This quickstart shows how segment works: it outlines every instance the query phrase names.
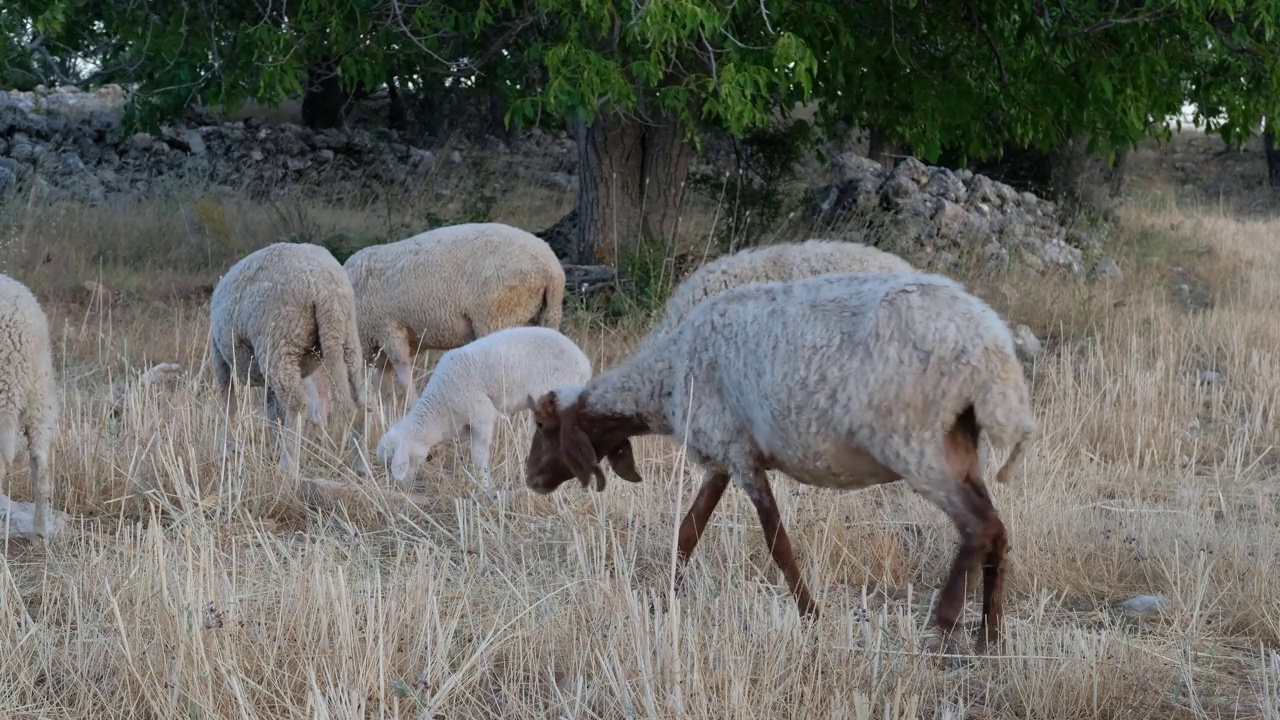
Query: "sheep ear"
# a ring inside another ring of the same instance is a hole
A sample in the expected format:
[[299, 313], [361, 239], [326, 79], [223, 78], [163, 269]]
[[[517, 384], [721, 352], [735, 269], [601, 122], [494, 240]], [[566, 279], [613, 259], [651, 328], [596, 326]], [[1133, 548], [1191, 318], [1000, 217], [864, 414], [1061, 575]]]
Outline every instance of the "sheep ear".
[[610, 466], [617, 475], [627, 481], [634, 483], [641, 483], [643, 479], [636, 467], [633, 451], [629, 440], [624, 440], [622, 445], [607, 456]]
[[597, 491], [603, 490], [604, 484], [603, 473], [598, 466], [599, 460], [587, 434], [579, 427], [577, 421], [578, 409], [574, 407], [569, 409], [561, 419], [560, 432], [560, 447], [562, 456], [569, 469], [586, 489], [594, 476], [597, 481]]

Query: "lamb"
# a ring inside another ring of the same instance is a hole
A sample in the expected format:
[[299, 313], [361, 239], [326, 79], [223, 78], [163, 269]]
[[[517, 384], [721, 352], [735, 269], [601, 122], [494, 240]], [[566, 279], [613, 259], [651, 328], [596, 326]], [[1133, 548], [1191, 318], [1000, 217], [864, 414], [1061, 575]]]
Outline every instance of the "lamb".
[[356, 294], [359, 331], [366, 360], [378, 360], [378, 368], [385, 374], [389, 362], [408, 397], [414, 396], [413, 361], [420, 349], [452, 349], [506, 327], [532, 325], [560, 329], [566, 275], [556, 256], [543, 240], [523, 230], [500, 223], [468, 223], [437, 228], [397, 242], [365, 248], [351, 255], [344, 265]]
[[52, 356], [52, 344], [47, 317], [37, 299], [24, 284], [6, 275], [0, 274], [0, 385], [0, 477], [4, 476], [17, 455], [20, 432], [26, 439], [35, 515], [32, 529], [37, 542], [45, 542], [53, 529], [52, 498], [52, 479], [49, 468], [50, 444], [59, 424], [59, 412]]
[[[328, 408], [304, 386], [304, 380], [323, 365], [332, 380], [347, 379], [351, 396], [341, 398], [346, 406], [353, 400], [362, 425], [367, 397], [361, 379], [354, 291], [340, 263], [324, 248], [314, 244], [280, 242], [264, 247], [242, 258], [220, 279], [213, 292], [210, 305], [213, 372], [217, 390], [226, 400], [229, 420], [236, 415], [236, 397], [233, 386], [238, 383], [266, 387], [267, 409], [284, 445], [279, 466], [296, 476], [298, 472], [298, 446], [301, 431], [300, 412], [305, 401], [313, 421], [325, 422]], [[361, 453], [363, 430], [351, 430], [361, 472], [368, 472]], [[285, 437], [287, 428], [295, 437]]]
[[707, 298], [729, 289], [757, 282], [786, 281], [834, 273], [865, 272], [910, 272], [914, 269], [908, 262], [896, 255], [863, 244], [832, 240], [813, 239], [802, 242], [778, 244], [747, 249], [718, 258], [702, 266], [680, 283], [665, 304], [664, 315], [639, 344], [638, 350], [644, 350], [673, 330], [686, 318], [693, 308]]
[[489, 450], [498, 417], [532, 408], [536, 399], [556, 387], [585, 384], [592, 376], [591, 360], [572, 340], [554, 329], [539, 327], [515, 327], [497, 331], [444, 354], [411, 411], [385, 433], [376, 450], [379, 462], [389, 465], [394, 481], [404, 483], [412, 478], [420, 462], [428, 458], [432, 447], [465, 429], [470, 436], [472, 460], [482, 475], [481, 488], [490, 494]]
[[765, 471], [776, 469], [807, 486], [856, 489], [900, 480], [948, 514], [959, 530], [960, 546], [936, 609], [936, 623], [949, 636], [964, 604], [966, 574], [976, 562], [983, 566], [983, 645], [999, 635], [1001, 615], [1000, 568], [1007, 544], [1005, 529], [983, 483], [978, 439], [983, 431], [996, 448], [1013, 447], [996, 480], [1006, 482], [1012, 466], [1038, 432], [1010, 331], [996, 312], [953, 280], [930, 273], [845, 273], [739, 287], [702, 302], [669, 336], [580, 387], [566, 386], [540, 397], [535, 410], [535, 431], [526, 462], [526, 486], [545, 495], [571, 477], [604, 490], [603, 457], [623, 480], [641, 482], [628, 438], [653, 433], [686, 439], [690, 458], [707, 468], [705, 479], [679, 530], [677, 549], [681, 574], [730, 478], [746, 493], [757, 510], [771, 554], [784, 574], [802, 617], [818, 615], [794, 558]]

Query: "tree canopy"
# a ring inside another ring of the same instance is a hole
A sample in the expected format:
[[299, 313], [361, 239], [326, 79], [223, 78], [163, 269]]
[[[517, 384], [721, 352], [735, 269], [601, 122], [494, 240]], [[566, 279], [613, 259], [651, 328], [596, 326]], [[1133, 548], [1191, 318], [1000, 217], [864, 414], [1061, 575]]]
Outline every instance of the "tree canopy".
[[[1100, 151], [1122, 148], [1167, 129], [1163, 122], [1190, 102], [1229, 143], [1240, 143], [1280, 107], [1280, 0], [987, 0], [730, 0], [194, 0], [13, 0], [0, 11], [0, 76], [73, 80], [65, 58], [82, 57], [96, 62], [95, 80], [137, 83], [134, 109], [143, 124], [173, 116], [196, 100], [231, 108], [247, 99], [270, 104], [298, 95], [314, 68], [328, 62], [345, 88], [375, 87], [395, 76], [411, 92], [439, 92], [450, 81], [504, 99], [508, 121], [523, 124], [550, 117], [580, 123], [584, 158], [617, 176], [628, 144], [676, 161], [630, 160], [631, 188], [622, 191], [633, 210], [656, 170], [667, 174], [660, 181], [679, 185], [683, 178], [678, 146], [710, 127], [740, 135], [804, 100], [818, 100], [825, 128], [872, 127], [930, 162], [946, 151], [964, 157], [990, 156], [1010, 147], [1046, 147], [1084, 138]], [[643, 230], [648, 221], [640, 217], [627, 232]]]

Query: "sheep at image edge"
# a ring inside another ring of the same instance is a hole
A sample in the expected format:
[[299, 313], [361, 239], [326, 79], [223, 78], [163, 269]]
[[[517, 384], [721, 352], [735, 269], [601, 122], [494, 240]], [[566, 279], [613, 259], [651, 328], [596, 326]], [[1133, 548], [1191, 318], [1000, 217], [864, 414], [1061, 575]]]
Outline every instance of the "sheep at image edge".
[[414, 396], [413, 360], [421, 349], [450, 350], [506, 327], [535, 325], [559, 330], [565, 287], [565, 272], [549, 246], [541, 239], [521, 229], [499, 223], [468, 223], [437, 228], [396, 242], [364, 248], [351, 255], [344, 265], [356, 294], [358, 323], [365, 361], [376, 361], [384, 374], [389, 362], [408, 397]]
[[803, 242], [777, 244], [746, 249], [720, 257], [702, 266], [678, 284], [665, 304], [663, 316], [640, 342], [636, 351], [645, 349], [677, 327], [700, 302], [726, 290], [754, 283], [794, 280], [834, 273], [867, 272], [885, 273], [911, 272], [915, 269], [905, 260], [895, 255], [864, 244], [834, 240], [811, 239]]
[[963, 605], [966, 573], [977, 564], [983, 565], [983, 627], [998, 637], [1001, 616], [1000, 567], [1006, 548], [1006, 531], [984, 487], [978, 445], [981, 432], [998, 448], [1013, 448], [996, 478], [1002, 483], [1037, 431], [1022, 370], [1008, 328], [996, 312], [953, 280], [929, 273], [853, 273], [743, 286], [704, 301], [666, 338], [579, 388], [567, 387], [540, 397], [535, 410], [536, 429], [526, 461], [526, 485], [544, 495], [571, 478], [605, 487], [599, 460], [606, 457], [619, 477], [639, 483], [629, 437], [657, 433], [685, 441], [690, 458], [707, 468], [706, 478], [679, 530], [677, 550], [681, 572], [731, 477], [756, 507], [772, 557], [782, 570], [802, 616], [817, 614], [782, 525], [766, 472], [775, 469], [806, 485], [851, 490], [904, 479], [910, 488], [946, 512], [960, 531], [960, 547], [936, 608], [936, 621], [946, 635], [955, 628]]
[[[219, 280], [210, 300], [212, 363], [217, 391], [226, 401], [229, 421], [237, 415], [235, 384], [266, 387], [267, 415], [274, 421], [283, 447], [279, 466], [292, 474], [297, 475], [302, 407], [307, 404], [312, 421], [324, 424], [328, 416], [327, 401], [304, 387], [304, 380], [323, 365], [329, 377], [341, 387], [345, 377], [350, 395], [341, 399], [349, 409], [354, 400], [356, 417], [362, 429], [366, 396], [362, 381], [354, 293], [346, 272], [326, 248], [311, 244], [282, 242], [269, 245], [242, 258]], [[351, 437], [359, 471], [367, 473], [362, 447], [364, 431], [353, 426]]]
[[59, 411], [48, 320], [39, 302], [25, 285], [9, 276], [0, 273], [0, 408], [0, 477], [6, 475], [9, 467], [17, 457], [19, 434], [26, 437], [34, 505], [33, 533], [37, 542], [45, 542], [53, 530], [52, 496], [53, 485], [49, 467], [49, 448], [59, 422]]
[[532, 408], [537, 398], [558, 387], [582, 385], [592, 378], [591, 359], [569, 338], [554, 329], [539, 327], [518, 327], [501, 330], [443, 354], [412, 410], [385, 433], [376, 450], [379, 462], [389, 465], [392, 478], [399, 483], [411, 482], [419, 464], [429, 458], [432, 447], [465, 431], [469, 436], [473, 463], [481, 474], [481, 488], [492, 496], [488, 456], [498, 418]]

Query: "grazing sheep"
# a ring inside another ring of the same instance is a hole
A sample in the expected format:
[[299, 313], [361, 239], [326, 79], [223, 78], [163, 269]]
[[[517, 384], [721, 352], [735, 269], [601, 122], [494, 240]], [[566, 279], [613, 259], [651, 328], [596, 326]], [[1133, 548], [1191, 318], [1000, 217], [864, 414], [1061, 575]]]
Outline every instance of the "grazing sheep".
[[[333, 381], [346, 377], [358, 417], [363, 421], [366, 398], [360, 375], [359, 341], [356, 327], [354, 294], [349, 278], [327, 249], [313, 244], [275, 243], [247, 255], [230, 268], [215, 287], [210, 304], [213, 371], [217, 390], [227, 401], [229, 419], [236, 414], [235, 382], [266, 387], [267, 413], [276, 424], [284, 445], [280, 466], [296, 476], [301, 428], [300, 412], [304, 403], [310, 405], [312, 419], [322, 422], [327, 416], [327, 407], [317, 407], [303, 381], [323, 364]], [[364, 431], [352, 429], [359, 469], [367, 473], [360, 450]], [[296, 436], [286, 438], [286, 428]]]
[[24, 284], [6, 275], [0, 275], [0, 477], [4, 476], [17, 455], [20, 432], [26, 439], [35, 515], [32, 532], [38, 542], [45, 542], [52, 529], [52, 479], [49, 469], [49, 447], [59, 421], [51, 338], [47, 318], [37, 299]]
[[765, 471], [778, 470], [810, 486], [855, 489], [900, 480], [948, 514], [960, 532], [960, 548], [936, 609], [938, 626], [950, 633], [958, 619], [965, 595], [965, 574], [978, 562], [984, 567], [983, 626], [998, 637], [1002, 603], [999, 590], [1000, 565], [1006, 549], [1005, 529], [983, 485], [978, 446], [981, 431], [996, 447], [1013, 447], [997, 478], [1001, 483], [1037, 431], [1026, 386], [1007, 326], [992, 309], [953, 280], [927, 273], [853, 273], [751, 285], [727, 291], [700, 304], [664, 341], [596, 377], [583, 388], [566, 387], [541, 397], [535, 409], [536, 430], [526, 463], [526, 485], [544, 495], [571, 477], [605, 487], [598, 459], [606, 457], [620, 478], [639, 483], [628, 437], [653, 433], [686, 439], [689, 455], [709, 472], [679, 531], [678, 552], [682, 569], [731, 477], [746, 493], [757, 510], [771, 554], [783, 572], [802, 616], [818, 612], [795, 562]]
[[863, 244], [841, 241], [814, 239], [796, 243], [785, 243], [751, 248], [720, 257], [702, 266], [680, 283], [665, 304], [664, 315], [642, 340], [637, 350], [646, 349], [677, 327], [700, 302], [726, 290], [758, 282], [785, 281], [835, 273], [866, 272], [889, 273], [914, 271], [910, 264], [896, 255]]
[[537, 398], [555, 388], [586, 383], [592, 377], [591, 359], [570, 339], [554, 329], [539, 327], [517, 327], [500, 330], [444, 354], [411, 411], [385, 433], [376, 450], [379, 462], [389, 463], [392, 477], [401, 484], [412, 478], [420, 462], [429, 458], [432, 446], [453, 437], [464, 427], [470, 436], [472, 460], [482, 475], [482, 487], [488, 494], [492, 484], [489, 469], [489, 452], [496, 423], [500, 417], [532, 408]]
[[344, 265], [356, 294], [358, 326], [366, 360], [375, 360], [381, 350], [380, 370], [386, 373], [388, 361], [409, 398], [415, 394], [412, 371], [414, 359], [420, 349], [449, 350], [506, 327], [533, 325], [559, 329], [565, 286], [564, 270], [545, 241], [521, 229], [499, 223], [468, 223], [437, 228], [397, 242], [365, 248], [351, 255]]

